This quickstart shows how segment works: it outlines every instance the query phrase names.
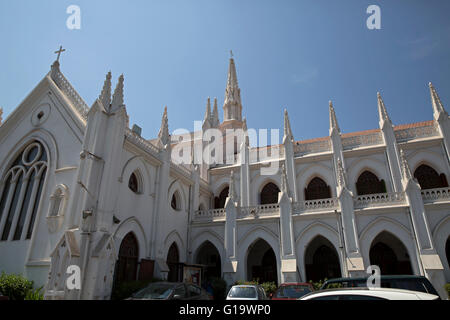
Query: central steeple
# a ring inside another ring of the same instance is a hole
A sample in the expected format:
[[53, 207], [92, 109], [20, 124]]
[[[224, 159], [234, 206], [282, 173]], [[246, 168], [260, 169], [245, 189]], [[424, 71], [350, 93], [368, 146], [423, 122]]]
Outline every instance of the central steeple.
[[242, 106], [236, 71], [235, 63], [232, 54], [229, 61], [228, 76], [227, 83], [225, 92], [225, 96], [223, 108], [224, 112], [224, 121], [235, 120], [242, 121]]

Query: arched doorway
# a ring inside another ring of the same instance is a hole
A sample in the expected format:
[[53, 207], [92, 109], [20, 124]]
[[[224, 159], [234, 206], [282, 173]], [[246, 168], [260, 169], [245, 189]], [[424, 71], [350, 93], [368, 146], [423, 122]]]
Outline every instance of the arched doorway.
[[175, 242], [170, 246], [167, 256], [166, 262], [169, 268], [168, 279], [166, 279], [170, 282], [176, 282], [181, 280], [182, 276], [180, 273], [182, 270], [179, 260], [179, 251], [177, 246]]
[[227, 186], [220, 192], [219, 197], [215, 197], [215, 201], [214, 206], [215, 209], [219, 209], [224, 208], [226, 200], [227, 196], [228, 198], [229, 191], [229, 187]]
[[119, 251], [119, 255], [117, 263], [115, 281], [117, 283], [123, 282], [132, 281], [136, 280], [139, 254], [138, 242], [133, 232], [129, 232], [123, 239], [121, 243]]
[[280, 190], [277, 185], [271, 182], [270, 182], [265, 185], [261, 191], [260, 196], [260, 203], [261, 205], [278, 203], [278, 198]]
[[356, 185], [357, 194], [360, 195], [384, 193], [386, 192], [386, 188], [385, 181], [381, 179], [380, 181], [377, 176], [371, 172], [366, 170], [359, 176]]
[[332, 243], [323, 236], [317, 236], [309, 243], [305, 253], [305, 265], [306, 277], [309, 282], [311, 280], [315, 282], [326, 278], [329, 279], [339, 277], [341, 277], [341, 271], [338, 253]]
[[198, 250], [196, 257], [196, 263], [206, 266], [204, 270], [204, 279], [207, 280], [214, 278], [221, 278], [221, 260], [220, 255], [216, 247], [209, 241], [205, 241]]
[[278, 285], [277, 266], [276, 256], [271, 246], [264, 240], [259, 239], [249, 246], [247, 257], [247, 280], [249, 281], [258, 280], [259, 283], [268, 282], [274, 282]]
[[305, 199], [306, 201], [310, 200], [323, 199], [331, 198], [331, 190], [329, 186], [325, 183], [325, 181], [318, 177], [315, 177], [309, 182], [307, 187], [305, 189]]
[[422, 164], [415, 170], [414, 175], [421, 187], [421, 189], [426, 189], [441, 188], [448, 187], [448, 183], [446, 177], [443, 173], [439, 175], [438, 172], [431, 167], [424, 164]]
[[373, 240], [369, 254], [371, 265], [378, 265], [382, 275], [400, 275], [405, 274], [412, 275], [413, 273], [409, 255], [403, 243], [396, 237], [389, 232], [383, 231]]

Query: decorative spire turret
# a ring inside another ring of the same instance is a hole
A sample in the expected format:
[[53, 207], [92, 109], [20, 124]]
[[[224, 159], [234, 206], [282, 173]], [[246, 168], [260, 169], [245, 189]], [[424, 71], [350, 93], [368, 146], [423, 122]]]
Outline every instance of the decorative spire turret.
[[242, 117], [242, 106], [236, 71], [235, 63], [233, 58], [231, 56], [229, 63], [228, 76], [226, 88], [225, 93], [225, 98], [223, 107], [224, 111], [224, 121], [231, 120], [237, 120], [241, 121]]
[[230, 179], [229, 192], [228, 196], [229, 198], [234, 200], [236, 199], [235, 182], [234, 175], [234, 171], [232, 170], [230, 174]]
[[438, 95], [436, 90], [431, 82], [429, 82], [430, 93], [431, 97], [435, 120], [438, 120], [441, 115], [447, 116], [448, 118], [448, 114], [444, 108], [444, 107]]
[[377, 93], [378, 109], [379, 113], [379, 117], [380, 123], [382, 123], [386, 122], [391, 124], [392, 123], [387, 112], [385, 105], [380, 93], [378, 91]]
[[[114, 111], [123, 106], [124, 106], [124, 97], [123, 93], [124, 83], [124, 77], [122, 73], [119, 78], [112, 98], [111, 109], [113, 111]], [[103, 106], [106, 107], [108, 106]]]
[[0, 125], [2, 125], [2, 121], [3, 109], [4, 108], [0, 107]]
[[109, 110], [111, 103], [111, 77], [112, 79], [111, 72], [110, 73], [109, 71], [104, 82], [103, 88], [99, 97], [99, 99], [103, 106], [106, 110]]
[[405, 155], [403, 149], [400, 149], [400, 158], [401, 166], [402, 176], [405, 181], [408, 181], [412, 179], [412, 176], [411, 171]]
[[329, 108], [330, 126], [330, 130], [329, 128], [330, 136], [331, 136], [335, 130], [339, 135], [340, 133], [340, 129], [337, 120], [333, 105], [331, 99], [329, 102]]
[[212, 115], [212, 126], [216, 128], [217, 127], [218, 127], [220, 123], [219, 118], [218, 106], [217, 102], [217, 98], [214, 98], [213, 112]]
[[167, 106], [165, 106], [163, 115], [160, 129], [158, 135], [158, 145], [161, 147], [163, 147], [169, 144], [170, 142], [170, 136], [168, 126]]
[[285, 139], [293, 140], [293, 136], [292, 132], [288, 115], [287, 109], [285, 109], [284, 112], [284, 133], [283, 142], [285, 142]]
[[208, 122], [208, 123], [210, 122], [211, 114], [211, 106], [210, 97], [208, 97], [207, 100], [206, 108], [205, 113], [204, 119], [203, 123]]

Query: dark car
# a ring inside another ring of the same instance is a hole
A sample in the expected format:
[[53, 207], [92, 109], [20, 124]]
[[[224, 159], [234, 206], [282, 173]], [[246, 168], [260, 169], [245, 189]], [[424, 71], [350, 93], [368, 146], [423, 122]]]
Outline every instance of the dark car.
[[[408, 290], [415, 291], [432, 294], [439, 296], [436, 290], [427, 278], [423, 276], [403, 275], [381, 275], [380, 278], [380, 284], [381, 288], [392, 288]], [[357, 277], [355, 278], [337, 278], [328, 280], [322, 285], [321, 290], [325, 289], [338, 288], [361, 287], [367, 287], [367, 281], [368, 277]]]
[[276, 291], [271, 295], [271, 300], [296, 300], [300, 298], [305, 295], [314, 291], [312, 284], [308, 283], [285, 283], [280, 285]]
[[146, 287], [140, 290], [135, 293], [129, 298], [126, 300], [212, 300], [212, 296], [202, 288], [194, 284], [188, 283], [160, 282], [156, 282], [150, 284]]

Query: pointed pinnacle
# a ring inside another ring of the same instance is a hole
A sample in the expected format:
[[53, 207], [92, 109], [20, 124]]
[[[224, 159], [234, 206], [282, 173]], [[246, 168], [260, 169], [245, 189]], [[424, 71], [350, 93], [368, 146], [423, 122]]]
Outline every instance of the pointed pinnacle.
[[219, 125], [219, 116], [218, 109], [217, 98], [214, 98], [213, 113], [213, 126], [216, 127]]
[[436, 114], [445, 113], [447, 113], [446, 112], [437, 92], [435, 88], [431, 82], [429, 82], [430, 94], [431, 96], [433, 109]]
[[211, 115], [211, 108], [210, 97], [208, 97], [207, 100], [205, 115], [204, 119], [205, 121], [210, 119]]
[[287, 109], [284, 109], [284, 135], [285, 137], [289, 137], [293, 138], [293, 136], [291, 128], [288, 114]]
[[378, 91], [377, 93], [377, 99], [378, 105], [379, 117], [380, 121], [389, 121], [390, 123], [390, 119], [388, 114], [383, 100], [380, 93]]
[[164, 146], [168, 144], [170, 140], [168, 125], [167, 106], [165, 106], [164, 111], [161, 122], [161, 126], [158, 135], [158, 141], [160, 146]]
[[330, 125], [330, 134], [333, 129], [336, 129], [338, 133], [340, 133], [340, 129], [337, 120], [333, 105], [331, 99], [329, 102], [329, 107]]
[[106, 76], [104, 83], [99, 99], [102, 104], [104, 108], [108, 110], [110, 106], [111, 102], [111, 77], [112, 79], [111, 71], [109, 71]]
[[123, 86], [124, 88], [124, 78], [123, 74], [121, 74], [118, 80], [118, 82], [114, 91], [114, 93], [112, 99], [112, 108], [115, 109], [124, 105]]

